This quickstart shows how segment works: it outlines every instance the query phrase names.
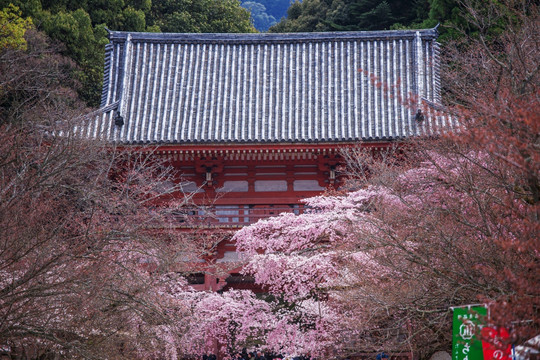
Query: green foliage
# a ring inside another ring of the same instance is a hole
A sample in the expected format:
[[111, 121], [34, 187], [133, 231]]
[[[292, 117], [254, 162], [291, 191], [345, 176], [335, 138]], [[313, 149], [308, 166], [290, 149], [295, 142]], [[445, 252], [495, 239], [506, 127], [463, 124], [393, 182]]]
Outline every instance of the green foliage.
[[287, 13], [288, 17], [269, 29], [270, 32], [295, 32], [318, 31], [329, 31], [332, 29], [328, 24], [331, 9], [325, 0], [305, 0], [301, 2], [296, 1], [291, 5]]
[[456, 0], [429, 0], [430, 5], [429, 18], [432, 19], [437, 19], [446, 20], [451, 18], [453, 11], [453, 9], [457, 8], [457, 4]]
[[396, 21], [391, 8], [387, 1], [380, 2], [376, 1], [362, 2], [358, 1], [353, 3], [349, 6], [351, 17], [358, 20], [359, 26], [367, 30], [375, 30], [379, 28], [388, 28]]
[[430, 6], [428, 18], [423, 24], [429, 26], [438, 23], [443, 25], [440, 29], [440, 36], [439, 41], [445, 42], [451, 39], [461, 36], [455, 27], [459, 27], [466, 26], [462, 15], [464, 11], [457, 0], [429, 0], [429, 4]]
[[121, 29], [129, 29], [132, 31], [141, 31], [139, 32], [145, 31], [146, 22], [145, 17], [143, 10], [138, 10], [130, 6], [122, 11], [123, 19], [123, 23]]
[[125, 5], [123, 0], [112, 0], [108, 1], [100, 0], [88, 0], [88, 6], [87, 10], [94, 24], [106, 24], [111, 28], [115, 29], [119, 29], [122, 25], [123, 12]]
[[298, 1], [293, 2], [287, 12], [288, 18], [290, 20], [295, 20], [299, 18], [302, 14], [303, 12], [302, 3]]
[[9, 6], [0, 11], [0, 50], [9, 49], [19, 49], [23, 50], [26, 49], [26, 41], [24, 37], [26, 30], [32, 27], [32, 22], [30, 18], [21, 18], [21, 12], [18, 7], [10, 3]]
[[288, 11], [288, 17], [269, 30], [275, 32], [320, 31], [336, 31], [377, 30], [388, 29], [397, 23], [407, 26], [415, 22], [422, 22], [428, 14], [428, 0], [403, 1], [399, 0], [306, 0], [293, 3]]
[[145, 13], [149, 12], [150, 10], [152, 5], [152, 1], [150, 0], [131, 0], [127, 2], [127, 5], [131, 6], [136, 9], [141, 10]]
[[88, 13], [81, 8], [72, 12], [60, 12], [52, 14], [45, 10], [42, 14], [42, 25], [43, 29], [51, 38], [60, 42], [66, 47], [63, 53], [76, 61], [80, 69], [73, 74], [81, 84], [79, 94], [90, 106], [99, 106], [102, 78], [102, 70], [104, 58], [104, 45], [107, 43], [106, 32], [103, 25], [96, 26], [92, 26], [92, 22]]
[[94, 39], [89, 15], [85, 11], [80, 9], [75, 12], [60, 12], [52, 14], [47, 11], [43, 17], [44, 20], [42, 26], [46, 33], [52, 38], [61, 42], [65, 45], [68, 52], [74, 60], [80, 62], [83, 58], [85, 47], [89, 45]]
[[0, 0], [0, 8], [5, 8], [13, 5], [20, 9], [23, 17], [29, 17], [33, 18], [37, 14], [39, 14], [42, 10], [41, 0]]
[[493, 6], [500, 6], [500, 2], [496, 0], [468, 0], [464, 2], [455, 0], [319, 0], [296, 0], [288, 10], [288, 17], [270, 28], [270, 32], [345, 31], [379, 30], [388, 29], [394, 30], [405, 29], [432, 28], [439, 24], [439, 41], [443, 43], [453, 39], [457, 39], [466, 34], [472, 34], [483, 30], [479, 28], [489, 27], [489, 32], [499, 33], [505, 27], [495, 21], [489, 24], [474, 24], [466, 7], [474, 8], [476, 13], [486, 19], [491, 18], [487, 11]]
[[248, 11], [241, 7], [238, 0], [154, 0], [151, 11], [148, 17], [148, 25], [158, 27], [165, 32], [235, 32], [254, 32], [255, 30], [250, 21], [250, 15]]
[[[99, 106], [102, 81], [104, 46], [108, 42], [105, 27], [116, 31], [183, 32], [254, 32], [249, 12], [240, 6], [239, 0], [0, 0], [0, 9], [5, 8], [12, 3], [21, 10], [19, 17], [30, 17], [38, 29], [45, 31], [47, 35], [65, 46], [63, 53], [76, 61], [80, 69], [73, 74], [81, 84], [79, 95], [91, 106]], [[22, 39], [22, 34], [9, 37]], [[21, 28], [17, 24], [16, 29]]]

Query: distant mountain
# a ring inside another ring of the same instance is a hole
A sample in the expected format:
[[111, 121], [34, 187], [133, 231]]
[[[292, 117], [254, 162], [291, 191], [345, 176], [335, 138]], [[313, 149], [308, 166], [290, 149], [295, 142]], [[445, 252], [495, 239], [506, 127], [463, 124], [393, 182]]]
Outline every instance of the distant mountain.
[[241, 0], [241, 6], [245, 8], [251, 12], [251, 16], [255, 27], [258, 31], [264, 32], [268, 30], [270, 26], [274, 25], [287, 15], [287, 10], [293, 0]]

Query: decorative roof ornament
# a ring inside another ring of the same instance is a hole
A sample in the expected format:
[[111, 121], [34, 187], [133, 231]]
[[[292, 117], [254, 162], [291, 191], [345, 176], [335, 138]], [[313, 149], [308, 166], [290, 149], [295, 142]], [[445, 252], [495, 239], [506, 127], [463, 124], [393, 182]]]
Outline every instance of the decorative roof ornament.
[[420, 123], [424, 121], [424, 119], [425, 119], [421, 109], [418, 109], [416, 113], [415, 118], [416, 122]]
[[114, 119], [114, 124], [118, 127], [122, 127], [124, 124], [124, 120], [120, 113], [120, 112], [117, 111], [115, 114]]

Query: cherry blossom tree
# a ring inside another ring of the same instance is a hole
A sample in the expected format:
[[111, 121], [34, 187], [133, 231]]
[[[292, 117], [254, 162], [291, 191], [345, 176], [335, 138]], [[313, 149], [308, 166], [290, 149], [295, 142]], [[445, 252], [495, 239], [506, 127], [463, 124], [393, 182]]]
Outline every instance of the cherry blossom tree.
[[[27, 49], [4, 49], [0, 54], [0, 114], [0, 269], [0, 347], [5, 355], [30, 357], [61, 356], [68, 358], [177, 358], [182, 355], [181, 340], [192, 312], [179, 294], [191, 292], [182, 274], [193, 270], [188, 260], [201, 255], [203, 239], [185, 236], [171, 228], [171, 216], [185, 205], [189, 198], [181, 197], [181, 179], [177, 173], [150, 153], [123, 151], [104, 144], [75, 137], [70, 131], [87, 110], [76, 98], [69, 72], [74, 70], [72, 63], [59, 55], [44, 36], [34, 31], [27, 31]], [[175, 201], [170, 201], [167, 194], [174, 194]]]
[[334, 327], [301, 326], [306, 337], [314, 334], [321, 339], [317, 353], [328, 357], [334, 353], [411, 351], [423, 357], [437, 351], [450, 349], [450, 307], [480, 302], [490, 306], [489, 324], [509, 328], [511, 335], [507, 342], [520, 343], [537, 334], [540, 326], [538, 311], [540, 295], [539, 278], [540, 152], [538, 147], [539, 121], [538, 7], [533, 2], [508, 0], [500, 2], [463, 2], [473, 34], [459, 42], [448, 44], [445, 50], [445, 108], [437, 114], [454, 117], [459, 125], [451, 129], [441, 129], [438, 136], [425, 139], [413, 139], [388, 153], [374, 155], [360, 150], [348, 152], [349, 170], [354, 175], [345, 193], [320, 196], [305, 201], [311, 211], [302, 215], [286, 214], [259, 222], [238, 232], [235, 238], [239, 251], [247, 263], [243, 270], [270, 293], [286, 302], [297, 314], [289, 319], [300, 324], [311, 315], [298, 305], [308, 301], [323, 309], [315, 317], [319, 323], [340, 324]]
[[222, 294], [211, 292], [200, 292], [186, 293], [185, 301], [192, 304], [192, 317], [190, 323], [189, 330], [184, 337], [184, 347], [188, 353], [201, 355], [212, 353], [217, 349], [226, 358], [232, 358], [236, 353], [240, 353], [243, 348], [251, 348], [260, 344], [259, 341], [270, 329], [274, 320], [268, 303], [256, 297], [251, 291], [230, 290]]
[[[470, 168], [480, 171], [485, 189], [497, 189], [496, 193], [485, 206], [486, 215], [482, 220], [485, 225], [486, 239], [496, 244], [502, 251], [515, 256], [512, 263], [506, 263], [503, 271], [497, 271], [481, 265], [483, 273], [509, 285], [511, 290], [495, 298], [487, 297], [482, 300], [491, 304], [491, 321], [512, 329], [513, 341], [518, 342], [537, 335], [540, 327], [538, 312], [540, 297], [538, 262], [540, 203], [540, 152], [538, 146], [538, 136], [540, 132], [539, 105], [539, 36], [540, 24], [538, 3], [530, 1], [508, 1], [485, 3], [471, 0], [465, 3], [468, 21], [476, 32], [467, 42], [451, 44], [447, 47], [447, 65], [444, 81], [449, 84], [447, 97], [450, 110], [459, 115], [462, 125], [459, 131], [447, 135], [454, 153], [469, 164]], [[470, 149], [481, 154], [482, 162], [476, 162], [468, 156]], [[478, 187], [478, 193], [484, 189]]]
[[[536, 228], [516, 223], [531, 211], [517, 198], [516, 209], [501, 209], [495, 200], [505, 195], [505, 187], [497, 186], [485, 171], [494, 171], [495, 165], [487, 154], [471, 151], [462, 154], [431, 152], [422, 154], [422, 161], [415, 156], [414, 165], [402, 164], [398, 175], [390, 182], [388, 176], [372, 176], [365, 187], [341, 196], [322, 196], [305, 200], [313, 212], [300, 215], [288, 214], [262, 221], [237, 233], [236, 237], [238, 249], [248, 261], [244, 269], [271, 293], [292, 304], [302, 304], [309, 300], [325, 310], [311, 313], [318, 321], [340, 325], [324, 329], [326, 336], [326, 352], [361, 350], [365, 352], [410, 350], [429, 352], [448, 345], [450, 330], [449, 306], [488, 301], [494, 308], [520, 293], [522, 280], [529, 279], [527, 290], [532, 296], [536, 288], [536, 253], [511, 248], [502, 241], [528, 238], [534, 243]], [[291, 319], [298, 322], [309, 315], [300, 305]], [[513, 322], [524, 319], [514, 316], [498, 324], [517, 329]], [[319, 327], [307, 327], [304, 332], [322, 334]], [[511, 216], [513, 221], [500, 221]]]

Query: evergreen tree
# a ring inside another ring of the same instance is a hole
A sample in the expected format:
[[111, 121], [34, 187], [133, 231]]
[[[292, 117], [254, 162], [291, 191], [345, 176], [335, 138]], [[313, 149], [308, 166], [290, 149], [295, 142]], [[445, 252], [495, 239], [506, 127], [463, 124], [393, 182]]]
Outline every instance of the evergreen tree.
[[107, 42], [107, 33], [105, 28], [120, 31], [211, 32], [254, 32], [249, 12], [241, 7], [239, 0], [201, 0], [197, 1], [187, 0], [0, 0], [0, 9], [5, 9], [12, 3], [21, 10], [21, 16], [30, 18], [38, 29], [45, 31], [51, 38], [65, 45], [63, 54], [72, 58], [79, 66], [79, 70], [72, 74], [82, 84], [79, 94], [90, 106], [98, 106], [101, 92], [104, 55], [104, 46]]
[[248, 11], [241, 7], [239, 0], [201, 0], [197, 1], [183, 0], [154, 0], [148, 18], [148, 24], [157, 28], [165, 32], [254, 32], [255, 30], [250, 21], [250, 15]]
[[327, 31], [331, 30], [327, 23], [327, 18], [330, 12], [329, 1], [325, 0], [305, 0], [301, 2], [299, 0], [292, 3], [287, 12], [287, 18], [283, 19], [277, 24], [269, 29], [270, 32], [298, 32], [321, 31]]
[[376, 0], [357, 0], [349, 5], [349, 11], [350, 15], [348, 23], [349, 23], [348, 28], [355, 27], [367, 30], [374, 30], [382, 28], [387, 28], [396, 21], [392, 13], [392, 9], [386, 0], [381, 2]]
[[429, 6], [428, 0], [411, 0], [407, 1], [397, 0], [303, 0], [302, 3], [298, 1], [292, 4], [288, 11], [288, 17], [270, 29], [270, 31], [277, 32], [316, 31], [343, 31], [376, 30], [405, 27], [415, 23], [420, 23], [427, 18]]
[[26, 40], [24, 39], [24, 35], [27, 29], [31, 28], [32, 22], [30, 18], [25, 19], [21, 17], [21, 12], [18, 7], [17, 7], [10, 3], [10, 6], [0, 11], [0, 51], [8, 48], [11, 49], [19, 49], [24, 50], [26, 47]]

